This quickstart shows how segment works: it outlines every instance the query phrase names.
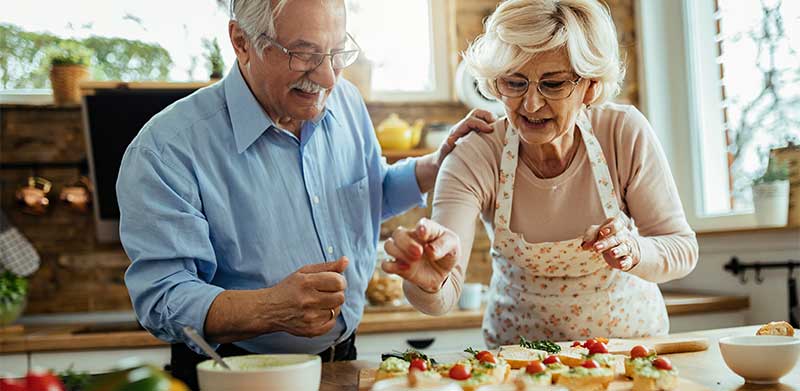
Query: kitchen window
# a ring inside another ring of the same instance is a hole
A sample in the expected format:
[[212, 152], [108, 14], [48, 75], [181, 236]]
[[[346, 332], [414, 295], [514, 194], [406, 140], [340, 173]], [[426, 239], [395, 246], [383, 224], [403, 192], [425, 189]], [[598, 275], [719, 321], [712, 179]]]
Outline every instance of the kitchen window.
[[[19, 2], [0, 13], [0, 25], [12, 26], [23, 31], [81, 40], [94, 36], [122, 38], [165, 49], [171, 62], [167, 71], [152, 77], [152, 73], [131, 74], [123, 79], [129, 81], [143, 80], [200, 81], [208, 80], [210, 72], [206, 59], [207, 50], [203, 41], [218, 41], [226, 72], [236, 59], [230, 45], [227, 30], [228, 13], [227, 0], [144, 0], [123, 3], [94, 0], [76, 0], [71, 2], [51, 1], [34, 3]], [[410, 0], [401, 2], [389, 0], [348, 0], [348, 27], [372, 64], [372, 100], [449, 100], [447, 39], [445, 18], [445, 2], [434, 0]], [[44, 94], [49, 96], [49, 82], [46, 68], [40, 68], [41, 57], [21, 57], [16, 63], [12, 54], [12, 64], [0, 64], [0, 76], [6, 75], [7, 83], [0, 84], [0, 95], [13, 96]], [[115, 79], [92, 67], [93, 78], [100, 80]], [[4, 46], [0, 39], [0, 52], [15, 50], [9, 45]], [[27, 76], [37, 72], [42, 74], [26, 83]], [[44, 13], [39, 11], [44, 8], [49, 10]]]
[[446, 0], [348, 0], [348, 29], [358, 42], [372, 66], [371, 81], [371, 99], [379, 101], [436, 100], [442, 101], [450, 98], [447, 34]]
[[[755, 226], [749, 184], [766, 168], [768, 149], [785, 145], [787, 141], [800, 141], [800, 56], [800, 3], [793, 1], [767, 0], [716, 0], [650, 1], [640, 0], [640, 11], [643, 99], [644, 111], [653, 124], [668, 155], [689, 221], [697, 230]], [[773, 75], [773, 89], [765, 89], [767, 75]]]

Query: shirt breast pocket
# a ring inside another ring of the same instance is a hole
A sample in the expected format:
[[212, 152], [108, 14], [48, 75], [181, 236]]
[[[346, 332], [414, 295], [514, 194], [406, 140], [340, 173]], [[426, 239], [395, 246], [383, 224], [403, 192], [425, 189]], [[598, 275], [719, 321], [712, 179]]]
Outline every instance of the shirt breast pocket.
[[363, 248], [370, 245], [373, 230], [371, 216], [371, 209], [369, 193], [369, 177], [365, 176], [353, 183], [339, 187], [336, 191], [336, 195], [340, 204], [339, 213], [339, 220], [344, 226], [344, 231], [347, 232], [347, 241], [359, 248]]

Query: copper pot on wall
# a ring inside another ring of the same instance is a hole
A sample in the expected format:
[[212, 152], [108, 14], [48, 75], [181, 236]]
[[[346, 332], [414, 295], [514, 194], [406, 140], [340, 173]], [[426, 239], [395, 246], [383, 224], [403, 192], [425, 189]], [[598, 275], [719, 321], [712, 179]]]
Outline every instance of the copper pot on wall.
[[18, 201], [22, 206], [22, 212], [34, 215], [41, 215], [45, 214], [50, 203], [47, 196], [52, 187], [52, 183], [48, 180], [44, 178], [30, 176], [28, 180], [27, 186], [19, 187], [16, 192], [16, 197]]

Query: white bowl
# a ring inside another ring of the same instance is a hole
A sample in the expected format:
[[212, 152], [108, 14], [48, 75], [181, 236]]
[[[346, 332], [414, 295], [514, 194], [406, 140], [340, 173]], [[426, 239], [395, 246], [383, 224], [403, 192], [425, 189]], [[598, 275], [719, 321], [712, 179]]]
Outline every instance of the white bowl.
[[219, 366], [212, 360], [204, 361], [197, 365], [199, 387], [201, 391], [255, 390], [264, 391], [319, 391], [321, 379], [321, 359], [318, 355], [296, 354], [259, 354], [224, 358], [225, 362], [230, 366], [232, 370], [228, 370]]
[[762, 384], [772, 384], [778, 382], [780, 378], [790, 372], [796, 364], [800, 355], [800, 338], [781, 336], [762, 335], [760, 336], [736, 336], [720, 338], [719, 345], [724, 361], [731, 370], [741, 376], [749, 383]]

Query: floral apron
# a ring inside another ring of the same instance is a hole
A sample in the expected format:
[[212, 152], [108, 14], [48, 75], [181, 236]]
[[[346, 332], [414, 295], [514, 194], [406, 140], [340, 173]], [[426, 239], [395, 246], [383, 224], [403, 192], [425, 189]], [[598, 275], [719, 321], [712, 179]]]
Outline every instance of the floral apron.
[[[665, 303], [657, 285], [625, 272], [610, 267], [599, 253], [581, 248], [582, 237], [558, 242], [527, 243], [522, 235], [510, 231], [509, 225], [519, 149], [519, 134], [510, 125], [505, 137], [505, 146], [502, 154], [492, 242], [493, 273], [490, 287], [491, 299], [482, 326], [487, 345], [491, 347], [518, 343], [520, 336], [530, 339], [573, 340], [595, 337], [639, 337], [668, 334], [669, 325]], [[582, 112], [577, 121], [590, 161], [598, 192], [607, 218], [621, 214], [606, 162], [599, 143], [592, 133], [591, 124]]]

